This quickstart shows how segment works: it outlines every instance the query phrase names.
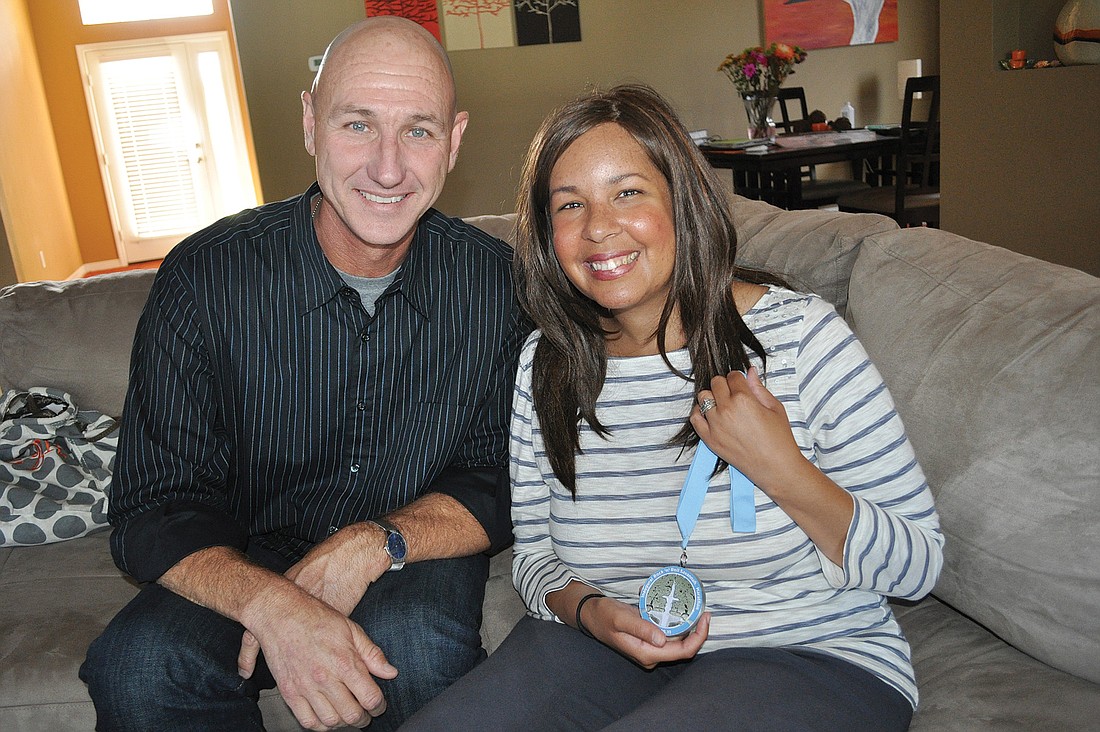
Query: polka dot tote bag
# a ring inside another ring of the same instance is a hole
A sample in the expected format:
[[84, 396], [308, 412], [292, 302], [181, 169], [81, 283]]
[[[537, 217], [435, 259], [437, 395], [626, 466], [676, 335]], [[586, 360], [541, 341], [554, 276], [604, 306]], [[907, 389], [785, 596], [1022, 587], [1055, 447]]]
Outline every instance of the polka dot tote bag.
[[26, 391], [8, 390], [0, 400], [0, 546], [24, 546], [56, 542], [79, 537], [107, 525], [107, 487], [110, 481], [117, 444], [117, 421], [98, 412], [79, 410], [68, 393], [46, 387], [34, 387]]

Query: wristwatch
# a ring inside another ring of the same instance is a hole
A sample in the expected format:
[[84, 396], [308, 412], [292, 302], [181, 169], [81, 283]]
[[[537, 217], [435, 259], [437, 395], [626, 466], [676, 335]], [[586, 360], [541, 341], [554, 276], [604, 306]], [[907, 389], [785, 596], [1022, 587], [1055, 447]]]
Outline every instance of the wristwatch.
[[404, 567], [407, 550], [407, 545], [404, 537], [394, 525], [383, 519], [376, 518], [367, 520], [383, 530], [386, 534], [386, 539], [384, 547], [391, 560], [391, 565], [387, 571], [398, 571]]

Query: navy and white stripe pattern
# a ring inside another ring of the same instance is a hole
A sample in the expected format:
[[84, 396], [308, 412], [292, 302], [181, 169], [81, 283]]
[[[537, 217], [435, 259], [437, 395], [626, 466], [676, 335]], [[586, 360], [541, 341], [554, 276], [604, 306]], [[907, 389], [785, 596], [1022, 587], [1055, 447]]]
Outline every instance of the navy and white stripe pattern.
[[244, 548], [253, 539], [293, 561], [341, 526], [394, 510], [431, 490], [451, 494], [479, 520], [498, 547], [510, 539], [506, 494], [508, 414], [517, 354], [529, 330], [514, 300], [508, 245], [463, 222], [430, 210], [423, 218], [405, 262], [371, 317], [325, 257], [316, 240], [309, 207], [315, 184], [305, 195], [226, 218], [178, 245], [162, 265], [138, 328], [111, 504], [114, 554], [121, 568], [140, 580], [152, 580], [189, 553], [215, 544]]
[[[688, 565], [704, 584], [713, 622], [703, 652], [731, 646], [806, 646], [840, 656], [886, 680], [916, 704], [917, 694], [908, 648], [885, 597], [919, 598], [931, 590], [941, 569], [943, 540], [931, 494], [882, 378], [846, 324], [825, 300], [772, 287], [744, 318], [768, 353], [766, 387], [785, 405], [795, 438], [805, 456], [855, 497], [856, 510], [846, 541], [843, 567], [832, 564], [789, 517], [758, 488], [755, 493], [757, 532], [735, 535], [730, 528], [728, 475], [713, 478], [688, 550]], [[694, 453], [667, 445], [693, 407], [693, 386], [670, 372], [659, 356], [611, 359], [596, 413], [612, 434], [606, 441], [582, 424], [576, 502], [552, 475], [531, 397], [531, 369], [537, 332], [523, 350], [514, 401], [511, 444], [512, 511], [515, 537], [514, 582], [533, 616], [557, 621], [545, 603], [546, 595], [577, 579], [627, 603], [636, 603], [641, 584], [654, 570], [680, 561], [680, 537], [675, 518], [676, 503]], [[670, 354], [676, 367], [691, 373], [687, 351]]]

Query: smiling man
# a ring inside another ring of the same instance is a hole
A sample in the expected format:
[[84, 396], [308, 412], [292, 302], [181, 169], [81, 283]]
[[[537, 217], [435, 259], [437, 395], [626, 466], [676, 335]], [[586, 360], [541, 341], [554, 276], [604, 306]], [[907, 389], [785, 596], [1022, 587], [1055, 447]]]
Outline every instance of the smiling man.
[[303, 726], [316, 731], [350, 724], [390, 730], [484, 657], [479, 632], [488, 554], [508, 544], [507, 422], [518, 349], [529, 328], [514, 302], [508, 245], [431, 208], [456, 160], [468, 114], [457, 111], [453, 77], [445, 53], [427, 31], [401, 18], [371, 18], [346, 30], [331, 43], [311, 91], [302, 94], [305, 147], [316, 158], [317, 183], [302, 195], [221, 220], [178, 245], [160, 268], [137, 332], [110, 507], [113, 554], [119, 566], [144, 586], [91, 647], [81, 674], [95, 703], [99, 730], [262, 730], [257, 693], [275, 685]]

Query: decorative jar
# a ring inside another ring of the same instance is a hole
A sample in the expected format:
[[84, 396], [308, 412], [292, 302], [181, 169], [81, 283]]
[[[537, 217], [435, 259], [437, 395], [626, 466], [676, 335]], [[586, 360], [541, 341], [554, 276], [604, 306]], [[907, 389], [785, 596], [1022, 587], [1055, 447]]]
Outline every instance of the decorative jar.
[[1065, 65], [1092, 64], [1100, 63], [1100, 0], [1070, 0], [1063, 7], [1056, 20], [1054, 30], [1054, 50], [1059, 60]]

